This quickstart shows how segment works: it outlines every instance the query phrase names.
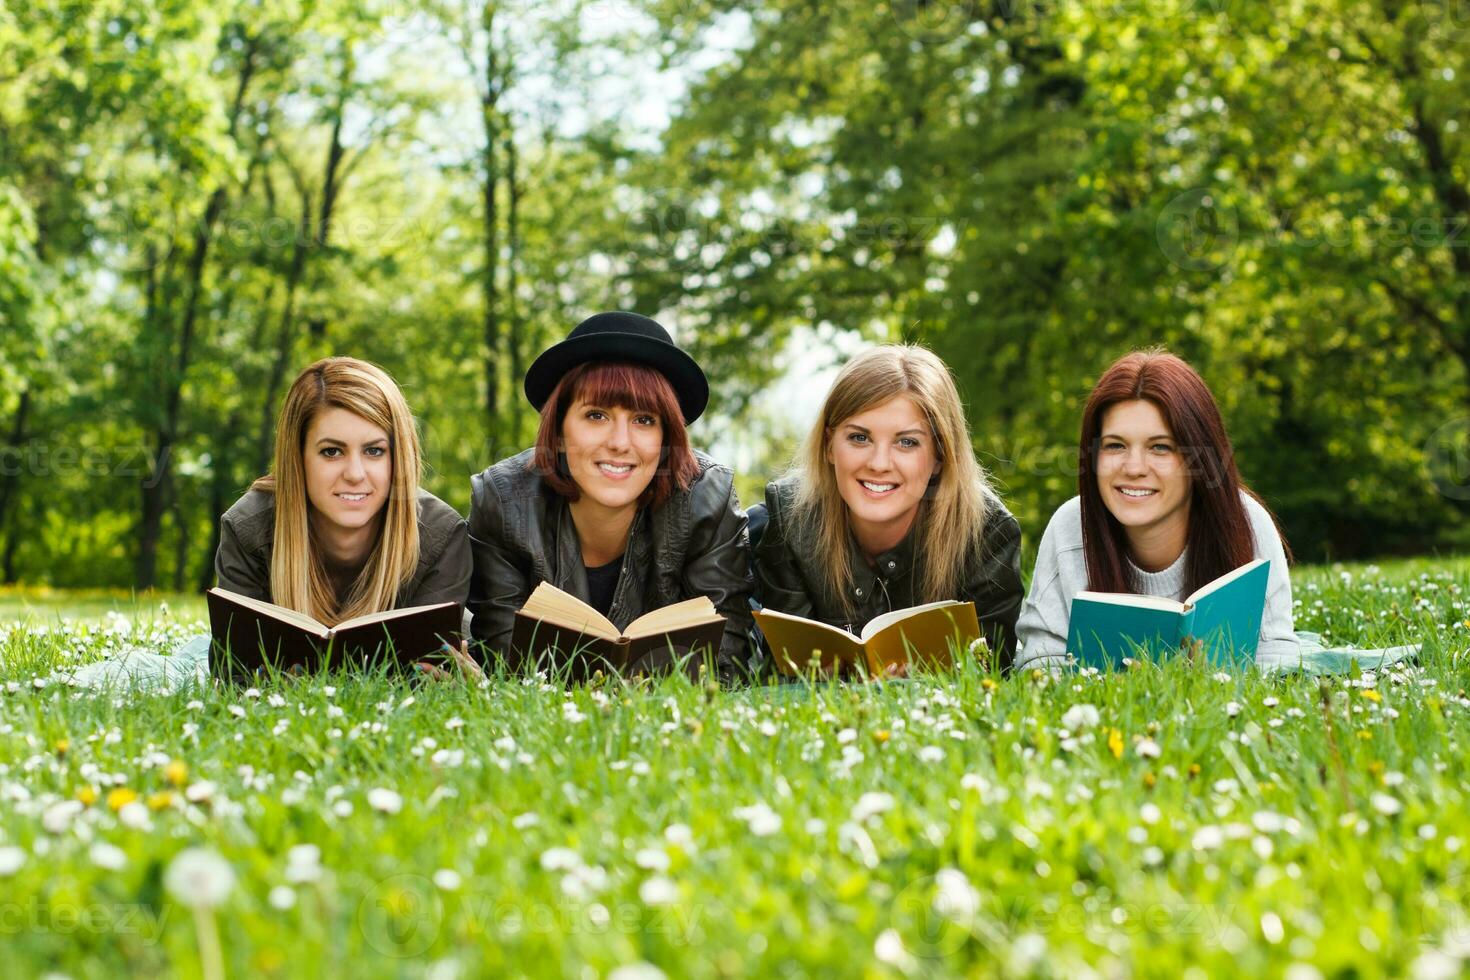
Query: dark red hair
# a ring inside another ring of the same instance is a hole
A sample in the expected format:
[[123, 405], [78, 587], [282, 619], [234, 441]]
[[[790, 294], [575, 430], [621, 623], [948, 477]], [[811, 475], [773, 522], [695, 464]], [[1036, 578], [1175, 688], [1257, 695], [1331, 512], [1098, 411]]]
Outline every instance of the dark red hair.
[[1241, 481], [1223, 419], [1212, 393], [1200, 375], [1186, 361], [1161, 349], [1132, 352], [1116, 361], [1097, 382], [1084, 409], [1079, 446], [1079, 492], [1085, 557], [1090, 591], [1119, 593], [1139, 591], [1127, 559], [1126, 529], [1107, 509], [1098, 486], [1097, 465], [1104, 414], [1116, 403], [1140, 399], [1150, 401], [1164, 418], [1182, 455], [1190, 480], [1190, 505], [1185, 578], [1186, 594], [1255, 558], [1254, 536], [1241, 491], [1254, 495]]
[[533, 456], [528, 468], [542, 476], [555, 492], [574, 503], [582, 493], [560, 459], [561, 430], [568, 411], [578, 399], [603, 407], [615, 407], [659, 416], [662, 425], [663, 447], [659, 468], [638, 502], [642, 505], [661, 506], [677, 490], [687, 490], [698, 473], [698, 463], [690, 446], [678, 399], [668, 380], [654, 368], [634, 363], [619, 362], [579, 364], [562, 378], [543, 405]]

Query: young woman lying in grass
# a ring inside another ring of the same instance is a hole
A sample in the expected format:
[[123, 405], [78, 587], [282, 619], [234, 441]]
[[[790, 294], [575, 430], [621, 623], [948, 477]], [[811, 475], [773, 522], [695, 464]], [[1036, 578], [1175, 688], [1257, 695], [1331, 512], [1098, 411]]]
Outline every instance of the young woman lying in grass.
[[1218, 404], [1200, 375], [1182, 359], [1159, 349], [1132, 353], [1115, 362], [1098, 381], [1084, 409], [1080, 435], [1078, 495], [1057, 509], [1044, 533], [1029, 591], [1017, 626], [1022, 647], [1017, 667], [1065, 664], [1071, 600], [1081, 591], [1146, 594], [1180, 600], [1218, 577], [1258, 557], [1270, 561], [1265, 610], [1255, 654], [1258, 666], [1295, 662], [1297, 650], [1286, 547], [1271, 512], [1242, 482]]
[[[449, 601], [466, 602], [472, 561], [466, 523], [454, 509], [420, 487], [421, 461], [419, 441], [408, 406], [394, 381], [380, 367], [352, 358], [328, 358], [306, 368], [289, 389], [278, 420], [273, 467], [221, 519], [221, 541], [215, 560], [219, 588], [302, 612], [327, 625], [379, 611]], [[208, 673], [209, 635], [194, 637], [171, 655], [139, 654], [82, 668], [72, 679], [90, 685], [129, 681], [140, 684], [175, 683]]]
[[[512, 668], [541, 660], [545, 651], [513, 649], [515, 614], [543, 581], [582, 600], [621, 629], [647, 612], [705, 595], [727, 622], [718, 650], [707, 651], [721, 680], [734, 681], [749, 670], [750, 578], [746, 516], [737, 501], [732, 470], [691, 449], [686, 427], [702, 414], [708, 399], [708, 383], [701, 368], [655, 320], [629, 312], [604, 312], [588, 318], [536, 359], [525, 377], [525, 396], [542, 415], [535, 447], [492, 465], [474, 477], [470, 524], [475, 563], [470, 600], [474, 636], [490, 653], [503, 655]], [[705, 662], [688, 650], [674, 650], [633, 668], [655, 674], [677, 666], [695, 675]]]
[[1003, 667], [1010, 661], [1022, 591], [1019, 567], [1020, 528], [991, 486], [973, 451], [958, 391], [946, 365], [933, 353], [919, 346], [882, 345], [856, 356], [839, 374], [803, 447], [797, 471], [766, 486], [767, 526], [756, 549], [757, 599], [766, 607], [859, 632], [873, 617], [898, 609], [945, 599], [973, 600], [981, 628]]

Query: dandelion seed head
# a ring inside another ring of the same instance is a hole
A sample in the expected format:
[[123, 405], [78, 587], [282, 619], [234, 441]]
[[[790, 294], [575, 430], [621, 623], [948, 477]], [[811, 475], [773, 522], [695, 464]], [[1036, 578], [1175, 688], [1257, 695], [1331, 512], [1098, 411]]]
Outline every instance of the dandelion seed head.
[[216, 852], [205, 848], [187, 848], [176, 856], [165, 873], [164, 882], [166, 889], [181, 903], [195, 907], [214, 908], [222, 904], [232, 891], [235, 883], [235, 874], [230, 864]]
[[647, 905], [670, 905], [676, 903], [679, 898], [679, 891], [674, 882], [664, 876], [654, 876], [643, 882], [639, 889], [640, 900]]
[[390, 789], [380, 787], [370, 790], [367, 796], [368, 804], [375, 810], [390, 815], [396, 814], [402, 809], [403, 799], [401, 795]]

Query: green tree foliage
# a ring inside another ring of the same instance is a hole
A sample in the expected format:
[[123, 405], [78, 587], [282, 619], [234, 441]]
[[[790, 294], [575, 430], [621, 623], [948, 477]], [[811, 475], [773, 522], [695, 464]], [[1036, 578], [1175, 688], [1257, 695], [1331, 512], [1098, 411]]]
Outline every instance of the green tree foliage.
[[[842, 6], [795, 0], [648, 0], [616, 4], [430, 0], [253, 0], [206, 5], [194, 0], [43, 0], [0, 7], [0, 579], [192, 587], [209, 582], [218, 515], [268, 466], [275, 412], [293, 373], [315, 357], [346, 352], [385, 363], [401, 381], [422, 422], [432, 490], [464, 509], [469, 473], [526, 445], [535, 426], [517, 391], [529, 358], [589, 310], [625, 306], [665, 317], [711, 372], [716, 399], [701, 438], [746, 441], [748, 469], [774, 469], [797, 435], [793, 419], [758, 417], [753, 397], [780, 376], [789, 339], [845, 333], [929, 343], [956, 369], [979, 449], [1032, 537], [1075, 487], [1077, 415], [1094, 378], [1118, 354], [1163, 343], [1196, 363], [1222, 400], [1245, 476], [1268, 499], [1304, 558], [1452, 546], [1464, 539], [1470, 418], [1470, 162], [1463, 131], [1470, 19], [1456, 3], [1310, 0], [1266, 7], [1233, 0], [1081, 3], [1076, 0], [902, 0]], [[653, 139], [634, 119], [651, 99], [629, 80], [641, 64], [671, 115]], [[741, 473], [747, 498], [767, 473]]]
[[[279, 398], [300, 366], [326, 354], [349, 353], [389, 365], [411, 397], [429, 447], [429, 486], [462, 508], [468, 504], [467, 474], [518, 448], [532, 430], [519, 399], [504, 399], [495, 419], [468, 409], [485, 401], [485, 364], [505, 390], [538, 343], [605, 295], [607, 277], [583, 271], [577, 252], [599, 210], [582, 204], [611, 197], [600, 155], [562, 133], [527, 99], [516, 109], [527, 130], [514, 144], [503, 130], [495, 150], [514, 162], [491, 187], [499, 201], [496, 282], [506, 300], [492, 314], [510, 325], [497, 349], [484, 348], [484, 219], [477, 213], [476, 147], [456, 129], [477, 97], [471, 77], [439, 70], [459, 58], [454, 29], [441, 5], [268, 1], [214, 7], [188, 2], [138, 8], [106, 3], [42, 3], [1, 17], [4, 155], [0, 172], [0, 308], [7, 320], [0, 355], [0, 380], [21, 379], [0, 400], [0, 447], [8, 451], [0, 489], [0, 546], [5, 578], [186, 587], [210, 581], [218, 515], [267, 467]], [[561, 30], [519, 37], [519, 50], [553, 76], [572, 54]]]
[[[1463, 518], [1459, 470], [1470, 387], [1462, 351], [1470, 283], [1466, 151], [1455, 110], [1464, 104], [1468, 22], [1452, 5], [1318, 2], [1263, 7], [1224, 0], [1118, 4], [895, 1], [856, 9], [774, 1], [662, 6], [665, 26], [697, 58], [719, 25], [741, 24], [748, 42], [703, 76], [668, 133], [668, 158], [686, 202], [709, 208], [707, 245], [749, 224], [758, 200], [788, 234], [766, 234], [748, 296], [782, 296], [782, 316], [930, 343], [953, 365], [967, 396], [976, 442], [1032, 534], [1075, 488], [1076, 423], [1090, 384], [1113, 358], [1135, 347], [1165, 344], [1196, 364], [1215, 389], [1230, 421], [1242, 470], [1273, 505], [1303, 555], [1370, 553], [1456, 541]], [[704, 295], [718, 316], [737, 323], [749, 315]], [[686, 270], [686, 281], [723, 272], [718, 263]]]

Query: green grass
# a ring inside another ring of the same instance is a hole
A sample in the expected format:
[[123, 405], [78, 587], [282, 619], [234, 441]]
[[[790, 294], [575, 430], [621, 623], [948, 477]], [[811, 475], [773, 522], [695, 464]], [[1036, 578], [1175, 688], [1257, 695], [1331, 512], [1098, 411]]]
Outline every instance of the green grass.
[[164, 610], [181, 618], [198, 619], [207, 616], [204, 599], [198, 594], [140, 593], [121, 590], [60, 590], [44, 587], [0, 586], [0, 624], [19, 620], [48, 622], [59, 620], [102, 620], [112, 614], [133, 619], [154, 617]]
[[[33, 683], [38, 674], [135, 645], [166, 648], [198, 627], [172, 603], [168, 616], [90, 617], [90, 602], [0, 627], [0, 872], [18, 847], [25, 863], [0, 881], [0, 921], [9, 975], [208, 974], [214, 933], [228, 976], [598, 976], [646, 963], [670, 976], [999, 975], [1367, 976], [1455, 970], [1470, 950], [1467, 672], [1469, 561], [1297, 569], [1298, 627], [1364, 646], [1424, 640], [1422, 664], [1381, 675], [1330, 679], [1222, 675], [1178, 662], [1110, 676], [1030, 674], [998, 680], [977, 670], [886, 685], [717, 691], [674, 678], [646, 686], [611, 683], [566, 690], [531, 679], [497, 677], [484, 687], [325, 676], [264, 690], [97, 697]], [[223, 855], [236, 879], [217, 911], [190, 909], [163, 882], [176, 855], [193, 846]], [[1075, 704], [1096, 707], [1097, 723], [1068, 729], [1062, 719]], [[303, 843], [319, 847], [319, 866], [290, 859]]]

